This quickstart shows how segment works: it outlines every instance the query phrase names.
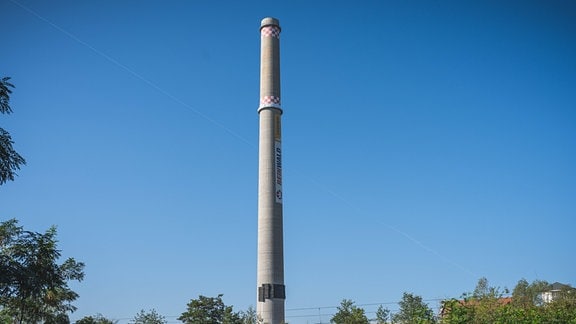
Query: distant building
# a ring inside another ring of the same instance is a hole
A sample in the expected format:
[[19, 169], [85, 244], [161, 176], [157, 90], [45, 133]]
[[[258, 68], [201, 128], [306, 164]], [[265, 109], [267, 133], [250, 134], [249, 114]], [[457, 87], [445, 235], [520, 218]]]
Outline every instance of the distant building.
[[562, 294], [563, 293], [576, 293], [576, 288], [571, 287], [570, 285], [564, 284], [557, 282], [555, 282], [549, 286], [549, 290], [540, 293], [540, 299], [541, 299], [543, 303], [549, 303], [559, 298]]
[[[556, 282], [547, 286], [549, 288], [538, 294], [539, 300], [536, 304], [537, 306], [541, 306], [567, 296], [572, 296], [576, 297], [576, 288], [574, 288], [570, 285]], [[442, 303], [439, 314], [439, 318], [445, 318], [451, 311], [450, 307], [453, 305], [456, 306], [463, 306], [469, 308], [475, 308], [482, 302], [478, 299], [470, 298], [471, 299], [455, 300], [446, 300]], [[512, 303], [512, 297], [502, 297], [497, 299], [495, 303], [491, 306], [504, 306]]]

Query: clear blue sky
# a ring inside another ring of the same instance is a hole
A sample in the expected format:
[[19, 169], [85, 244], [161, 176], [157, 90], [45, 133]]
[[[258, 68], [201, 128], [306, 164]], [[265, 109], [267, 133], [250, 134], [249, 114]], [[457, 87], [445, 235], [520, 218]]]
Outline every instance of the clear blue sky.
[[[576, 283], [576, 29], [576, 2], [572, 1], [134, 1], [51, 1], [5, 0], [0, 3], [1, 36], [0, 75], [13, 77], [12, 115], [0, 117], [1, 126], [11, 132], [17, 149], [28, 161], [16, 180], [0, 187], [1, 219], [17, 218], [26, 229], [41, 231], [57, 224], [62, 252], [86, 263], [86, 280], [72, 286], [80, 295], [72, 320], [97, 313], [116, 319], [129, 319], [141, 309], [154, 308], [174, 323], [192, 297], [224, 295], [224, 301], [241, 311], [256, 303], [257, 174], [260, 20], [268, 15], [280, 19], [283, 115], [285, 252], [288, 322], [298, 324], [328, 321], [334, 307], [345, 297], [364, 305], [399, 301], [405, 290], [429, 300], [454, 297], [471, 290], [483, 275], [495, 286], [512, 288], [520, 278]], [[365, 306], [370, 314], [376, 306]]]

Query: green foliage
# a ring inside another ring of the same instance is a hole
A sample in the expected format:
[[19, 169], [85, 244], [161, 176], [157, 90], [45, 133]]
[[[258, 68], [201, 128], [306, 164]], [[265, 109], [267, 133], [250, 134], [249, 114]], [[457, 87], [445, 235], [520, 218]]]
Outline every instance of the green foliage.
[[565, 286], [556, 296], [553, 301], [544, 305], [541, 309], [541, 317], [543, 323], [563, 323], [576, 324], [576, 290], [569, 286]]
[[131, 322], [133, 324], [163, 324], [167, 323], [167, 322], [163, 316], [157, 313], [156, 310], [152, 309], [148, 312], [143, 311], [145, 310], [141, 310], [134, 318]]
[[52, 227], [44, 233], [39, 233], [28, 231], [17, 225], [17, 221], [13, 219], [0, 223], [0, 305], [3, 309], [3, 313], [11, 318], [17, 323], [34, 323], [43, 321], [47, 323], [70, 323], [66, 314], [76, 309], [71, 303], [78, 298], [78, 294], [68, 288], [68, 281], [73, 280], [81, 281], [84, 276], [83, 270], [84, 264], [69, 258], [61, 264], [56, 263], [62, 253], [57, 249], [56, 228]]
[[177, 319], [184, 323], [189, 324], [195, 324], [199, 323], [208, 324], [243, 324], [241, 314], [233, 312], [233, 307], [225, 305], [222, 300], [222, 293], [215, 298], [213, 297], [207, 297], [200, 295], [198, 299], [192, 299], [187, 305], [187, 310]]
[[245, 312], [241, 312], [240, 316], [243, 324], [258, 324], [261, 322], [258, 320], [258, 316], [256, 310], [251, 305]]
[[99, 314], [98, 314], [94, 316], [87, 316], [75, 322], [75, 324], [115, 324], [119, 321], [113, 321], [104, 317], [103, 315]]
[[338, 311], [331, 319], [331, 323], [338, 324], [368, 324], [369, 322], [367, 317], [366, 317], [364, 309], [355, 306], [353, 301], [345, 299], [340, 303], [342, 304], [338, 307]]
[[507, 301], [503, 299], [504, 294], [509, 293], [506, 289], [503, 291], [498, 287], [491, 287], [486, 278], [480, 278], [472, 295], [472, 299], [467, 303], [475, 308], [475, 314], [474, 323], [493, 323], [499, 315], [499, 310], [501, 307], [506, 305]]
[[379, 324], [387, 324], [390, 318], [390, 310], [386, 308], [385, 308], [381, 305], [380, 305], [377, 310], [376, 313], [376, 323]]
[[[13, 181], [16, 174], [15, 171], [20, 169], [20, 166], [26, 164], [25, 159], [13, 149], [13, 142], [9, 132], [0, 127], [0, 185], [4, 184], [7, 180]], [[4, 77], [0, 79], [0, 113], [5, 114], [10, 114], [12, 110], [9, 104], [11, 89], [15, 86], [9, 82], [10, 77]]]
[[0, 323], [12, 323], [12, 319], [8, 312], [4, 309], [0, 309]]
[[70, 324], [70, 320], [67, 314], [61, 313], [57, 314], [51, 314], [46, 317], [44, 324]]
[[400, 307], [399, 312], [393, 315], [392, 318], [393, 322], [401, 324], [407, 323], [414, 324], [412, 323], [427, 324], [436, 323], [433, 311], [429, 307], [426, 303], [424, 303], [421, 296], [417, 296], [406, 292], [403, 295], [402, 300], [398, 303]]
[[441, 317], [441, 323], [451, 324], [470, 323], [474, 324], [487, 323], [499, 323], [503, 324], [524, 323], [569, 323], [576, 324], [576, 294], [570, 287], [558, 293], [554, 301], [547, 303], [542, 302], [541, 294], [552, 289], [546, 282], [537, 280], [530, 284], [525, 279], [521, 279], [515, 287], [511, 298], [502, 296], [508, 291], [489, 286], [486, 278], [481, 278], [472, 294], [464, 294], [462, 300], [451, 299], [443, 302]]
[[443, 302], [442, 321], [444, 323], [493, 323], [507, 311], [506, 306], [510, 303], [510, 299], [503, 299], [503, 295], [509, 291], [495, 287], [491, 287], [486, 278], [480, 278], [474, 290], [471, 294], [463, 294], [463, 300], [458, 300], [454, 299]]
[[546, 281], [536, 280], [530, 284], [524, 279], [519, 280], [512, 293], [512, 303], [516, 306], [523, 308], [531, 307], [535, 305], [539, 306], [543, 305], [543, 301], [541, 297], [541, 294], [549, 289], [549, 285]]
[[9, 104], [10, 96], [12, 92], [10, 88], [14, 88], [14, 85], [9, 82], [10, 78], [11, 77], [4, 77], [0, 79], [0, 113], [11, 114], [12, 110]]
[[467, 307], [466, 300], [462, 301], [455, 299], [451, 299], [442, 301], [441, 311], [440, 315], [441, 323], [459, 324], [472, 323], [475, 315], [474, 308]]

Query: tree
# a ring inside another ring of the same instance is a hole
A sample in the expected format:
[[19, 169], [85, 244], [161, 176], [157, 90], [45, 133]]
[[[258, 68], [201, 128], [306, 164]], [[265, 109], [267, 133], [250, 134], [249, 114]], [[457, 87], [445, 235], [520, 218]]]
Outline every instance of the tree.
[[547, 304], [543, 306], [542, 305], [541, 320], [542, 323], [563, 323], [576, 324], [576, 296], [572, 293], [568, 293], [560, 295], [560, 297]]
[[1, 309], [0, 307], [0, 323], [12, 323], [12, 319], [11, 317], [5, 309]]
[[407, 324], [408, 323], [416, 323], [423, 324], [436, 323], [433, 312], [426, 303], [424, 303], [421, 296], [417, 296], [406, 292], [404, 292], [403, 296], [399, 304], [400, 308], [399, 312], [392, 316], [392, 321], [395, 323]]
[[539, 280], [535, 280], [530, 285], [526, 279], [519, 280], [512, 293], [512, 303], [516, 306], [525, 308], [535, 306], [533, 305], [539, 306], [543, 305], [543, 302], [541, 294], [548, 290], [549, 284], [545, 281]]
[[364, 309], [355, 306], [352, 300], [343, 299], [339, 307], [337, 312], [331, 319], [331, 323], [338, 324], [368, 324], [369, 322], [367, 317], [366, 317]]
[[143, 311], [145, 310], [141, 310], [134, 318], [131, 322], [131, 323], [136, 324], [163, 324], [167, 323], [164, 316], [160, 315], [153, 309], [152, 309], [148, 312]]
[[490, 286], [487, 278], [483, 277], [478, 280], [478, 282], [472, 294], [472, 298], [468, 301], [468, 306], [474, 309], [474, 323], [491, 323], [495, 321], [499, 313], [503, 311], [505, 306], [510, 303], [510, 300], [502, 297], [510, 292], [505, 287], [502, 291], [499, 287], [494, 287]]
[[3, 309], [4, 314], [10, 317], [14, 323], [34, 323], [43, 321], [47, 323], [69, 323], [67, 313], [77, 309], [71, 303], [78, 298], [78, 294], [71, 290], [68, 286], [68, 281], [73, 280], [81, 281], [84, 277], [83, 269], [85, 265], [70, 258], [59, 264], [57, 262], [61, 255], [61, 251], [57, 249], [56, 228], [52, 227], [44, 233], [26, 231], [18, 225], [17, 220], [14, 219], [0, 223], [0, 305]]
[[460, 324], [473, 323], [474, 315], [474, 309], [467, 306], [466, 301], [453, 298], [448, 300], [443, 300], [440, 313], [440, 319], [441, 323], [452, 324]]
[[478, 280], [478, 281], [476, 286], [471, 296], [477, 299], [483, 299], [500, 298], [503, 294], [507, 294], [510, 292], [505, 288], [502, 292], [499, 287], [491, 287], [488, 282], [487, 278], [483, 277]]
[[[15, 171], [20, 169], [20, 166], [26, 164], [25, 159], [13, 149], [13, 141], [10, 135], [7, 131], [0, 127], [0, 185], [4, 184], [7, 180], [13, 181], [16, 174]], [[9, 82], [10, 77], [4, 77], [0, 79], [0, 113], [5, 114], [10, 114], [12, 110], [9, 104], [10, 96], [12, 92], [10, 88], [14, 88], [14, 85]]]
[[184, 323], [189, 324], [195, 324], [199, 323], [208, 324], [242, 324], [241, 314], [233, 312], [233, 307], [225, 305], [222, 300], [222, 294], [219, 294], [217, 298], [211, 297], [207, 297], [200, 295], [198, 299], [192, 299], [187, 305], [187, 310], [177, 319]]
[[461, 300], [454, 299], [443, 302], [442, 310], [443, 323], [493, 323], [505, 313], [510, 313], [507, 305], [511, 302], [510, 298], [503, 298], [504, 294], [508, 293], [507, 289], [502, 290], [498, 287], [491, 287], [487, 279], [483, 277], [478, 280], [476, 287], [472, 293], [464, 293]]
[[67, 314], [63, 313], [59, 313], [57, 314], [49, 314], [46, 318], [44, 322], [44, 324], [70, 324], [70, 320]]
[[386, 308], [385, 308], [381, 305], [380, 305], [377, 310], [376, 313], [376, 323], [379, 324], [384, 324], [388, 323], [390, 316], [390, 310]]
[[256, 310], [251, 305], [246, 311], [241, 313], [240, 315], [243, 324], [258, 324], [260, 323]]
[[94, 316], [86, 316], [79, 320], [74, 323], [76, 324], [115, 324], [119, 321], [113, 321], [104, 317], [103, 315], [99, 314], [98, 314]]

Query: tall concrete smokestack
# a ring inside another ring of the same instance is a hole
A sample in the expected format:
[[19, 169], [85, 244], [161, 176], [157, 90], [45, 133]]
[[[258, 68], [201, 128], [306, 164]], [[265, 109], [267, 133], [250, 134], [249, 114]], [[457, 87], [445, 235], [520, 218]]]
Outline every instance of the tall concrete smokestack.
[[260, 120], [259, 131], [259, 172], [258, 195], [258, 250], [257, 283], [258, 290], [257, 313], [264, 323], [273, 324], [279, 324], [284, 322], [285, 314], [285, 296], [283, 250], [283, 210], [281, 130], [280, 74], [279, 47], [280, 28], [278, 19], [268, 17], [262, 20], [260, 29], [261, 39], [260, 104], [258, 110]]

